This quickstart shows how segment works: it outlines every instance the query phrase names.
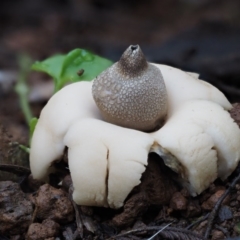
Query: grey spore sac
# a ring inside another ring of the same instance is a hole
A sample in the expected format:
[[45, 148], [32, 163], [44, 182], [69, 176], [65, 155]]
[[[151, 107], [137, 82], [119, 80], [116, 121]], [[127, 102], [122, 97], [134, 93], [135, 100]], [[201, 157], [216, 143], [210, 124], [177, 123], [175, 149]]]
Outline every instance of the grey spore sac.
[[126, 50], [121, 57], [119, 61], [103, 72], [94, 80], [92, 90], [93, 97], [104, 119], [108, 122], [121, 126], [148, 132], [160, 128], [167, 114], [167, 93], [164, 81], [161, 73], [159, 69], [146, 61], [145, 57], [138, 45], [131, 45]]

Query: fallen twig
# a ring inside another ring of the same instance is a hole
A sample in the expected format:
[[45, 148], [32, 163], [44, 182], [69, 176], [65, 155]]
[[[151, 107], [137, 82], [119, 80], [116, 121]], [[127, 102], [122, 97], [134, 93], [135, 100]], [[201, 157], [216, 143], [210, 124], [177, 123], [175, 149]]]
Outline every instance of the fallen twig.
[[165, 226], [152, 236], [153, 237], [148, 238], [148, 240], [150, 240], [155, 239], [153, 238], [159, 234], [159, 233], [165, 229], [170, 225], [173, 223], [170, 223]]
[[236, 184], [240, 179], [240, 173], [238, 173], [238, 175], [232, 182], [229, 186], [227, 190], [224, 193], [219, 199], [215, 205], [213, 209], [210, 213], [209, 215], [207, 227], [205, 232], [204, 239], [209, 239], [210, 231], [211, 233], [213, 223], [216, 216], [221, 205], [221, 204], [226, 197], [234, 187]]
[[179, 234], [178, 240], [185, 239], [203, 240], [203, 237], [191, 231], [185, 229], [172, 227], [169, 227], [165, 229], [162, 228], [165, 226], [152, 226], [150, 227], [145, 227], [137, 229], [134, 229], [118, 235], [109, 238], [106, 240], [111, 240], [126, 236], [132, 235], [141, 232], [149, 232], [162, 230], [162, 232], [159, 232], [159, 235], [166, 238], [166, 239], [170, 239], [166, 236], [170, 236], [169, 237], [173, 235]]
[[202, 222], [208, 218], [209, 217], [209, 213], [206, 214], [206, 215], [200, 218], [196, 221], [186, 227], [185, 229], [188, 230], [190, 229], [197, 224]]
[[2, 171], [9, 172], [15, 174], [19, 176], [24, 175], [29, 175], [31, 172], [29, 168], [23, 167], [18, 165], [8, 164], [0, 164], [0, 170]]

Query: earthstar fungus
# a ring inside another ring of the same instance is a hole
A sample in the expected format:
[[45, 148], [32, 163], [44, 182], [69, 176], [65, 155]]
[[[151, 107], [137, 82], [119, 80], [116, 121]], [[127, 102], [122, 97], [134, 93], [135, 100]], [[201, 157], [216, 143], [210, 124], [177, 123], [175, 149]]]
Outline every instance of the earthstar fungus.
[[114, 64], [102, 73], [94, 80], [92, 89], [93, 97], [103, 116], [105, 121], [121, 126], [144, 131], [151, 131], [160, 128], [162, 125], [167, 113], [167, 93], [164, 81], [160, 70], [152, 64], [147, 62], [139, 46], [137, 45], [132, 45], [124, 52], [119, 61]]
[[188, 73], [172, 67], [164, 65], [147, 63], [139, 45], [135, 45], [128, 48], [118, 62], [98, 76], [93, 82], [79, 82], [66, 86], [52, 97], [42, 111], [33, 136], [30, 157], [30, 164], [33, 177], [39, 179], [47, 179], [49, 173], [53, 171], [52, 162], [61, 157], [66, 146], [68, 147], [68, 160], [74, 188], [73, 199], [78, 205], [101, 206], [116, 208], [121, 207], [131, 190], [140, 183], [141, 175], [145, 171], [149, 152], [155, 152], [161, 156], [167, 166], [178, 173], [182, 180], [182, 184], [187, 187], [192, 195], [200, 194], [212, 182], [218, 177], [224, 179], [229, 176], [236, 166], [240, 157], [240, 130], [227, 111], [233, 107], [223, 94], [217, 88], [199, 79], [196, 74]]

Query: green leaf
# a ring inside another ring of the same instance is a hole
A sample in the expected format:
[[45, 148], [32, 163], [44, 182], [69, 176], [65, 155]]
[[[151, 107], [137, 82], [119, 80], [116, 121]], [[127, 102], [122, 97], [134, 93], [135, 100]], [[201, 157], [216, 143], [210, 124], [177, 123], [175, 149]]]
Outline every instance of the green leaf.
[[66, 83], [71, 82], [75, 82], [83, 80], [88, 81], [92, 80], [104, 70], [111, 66], [112, 62], [109, 60], [93, 54], [88, 51], [81, 49], [75, 49], [65, 55], [61, 54], [53, 56], [45, 60], [40, 62], [38, 61], [33, 64], [32, 67], [33, 70], [44, 72], [50, 75], [54, 79], [55, 83], [55, 92], [62, 88]]

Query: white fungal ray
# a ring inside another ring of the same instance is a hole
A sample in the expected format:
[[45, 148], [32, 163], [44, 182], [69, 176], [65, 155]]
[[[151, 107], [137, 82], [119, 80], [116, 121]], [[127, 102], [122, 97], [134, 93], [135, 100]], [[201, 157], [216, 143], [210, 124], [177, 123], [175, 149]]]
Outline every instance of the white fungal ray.
[[50, 172], [54, 171], [55, 170], [51, 168], [53, 161], [58, 159], [63, 154], [64, 146], [62, 140], [62, 139], [57, 138], [46, 125], [41, 122], [43, 121], [39, 121], [36, 126], [34, 132], [32, 139], [30, 153], [30, 166], [32, 174], [33, 175], [35, 179], [46, 180], [48, 179], [48, 176]]
[[74, 189], [73, 198], [76, 203], [80, 205], [103, 206], [108, 206], [112, 208], [118, 208], [122, 206], [124, 201], [133, 188], [139, 184], [142, 173], [145, 171], [149, 151], [153, 143], [153, 139], [149, 134], [138, 131], [117, 126], [95, 119], [84, 119], [71, 126], [64, 139], [64, 143], [68, 148], [69, 167], [73, 183]]
[[[166, 85], [168, 100], [168, 116], [163, 127], [154, 133], [146, 133], [131, 129], [120, 127], [103, 121], [100, 113], [92, 97], [92, 82], [79, 82], [66, 86], [52, 97], [42, 111], [33, 135], [30, 154], [30, 166], [34, 178], [46, 180], [52, 170], [51, 165], [56, 159], [60, 158], [66, 146], [68, 147], [69, 166], [73, 182], [74, 189], [73, 198], [76, 203], [82, 205], [118, 208], [122, 206], [124, 201], [133, 188], [140, 183], [141, 175], [145, 171], [149, 151], [154, 151], [163, 157], [165, 163], [180, 174], [185, 181], [192, 195], [200, 194], [205, 188], [218, 177], [226, 179], [236, 167], [240, 157], [240, 130], [227, 111], [233, 107], [223, 94], [216, 88], [210, 84], [198, 79], [198, 75], [185, 72], [169, 66], [155, 64], [160, 70]], [[149, 108], [149, 104], [141, 109]], [[137, 114], [141, 116], [141, 112]]]
[[204, 190], [218, 177], [225, 179], [229, 176], [236, 167], [240, 157], [240, 129], [230, 116], [230, 114], [217, 104], [206, 100], [193, 100], [187, 102], [182, 106], [170, 117], [165, 125], [159, 130], [151, 134], [161, 147], [165, 149], [177, 158], [185, 169], [182, 175], [190, 184], [189, 189], [193, 196], [200, 193]]
[[30, 159], [30, 165], [33, 176], [38, 179], [43, 179], [47, 177], [51, 163], [62, 155], [64, 149], [63, 138], [70, 126], [77, 120], [85, 118], [92, 118], [101, 119], [99, 111], [94, 102], [91, 92], [92, 82], [79, 82], [77, 83], [71, 84], [65, 87], [54, 95], [43, 109], [40, 116], [34, 132], [31, 144]]
[[173, 114], [175, 110], [185, 102], [189, 100], [198, 99], [208, 100], [216, 103], [222, 106], [224, 109], [229, 110], [233, 107], [222, 92], [212, 85], [204, 81], [197, 79], [196, 74], [194, 77], [193, 75], [176, 68], [170, 66], [159, 64], [152, 64], [159, 68], [163, 76], [165, 83], [167, 91], [168, 97], [168, 118]]

